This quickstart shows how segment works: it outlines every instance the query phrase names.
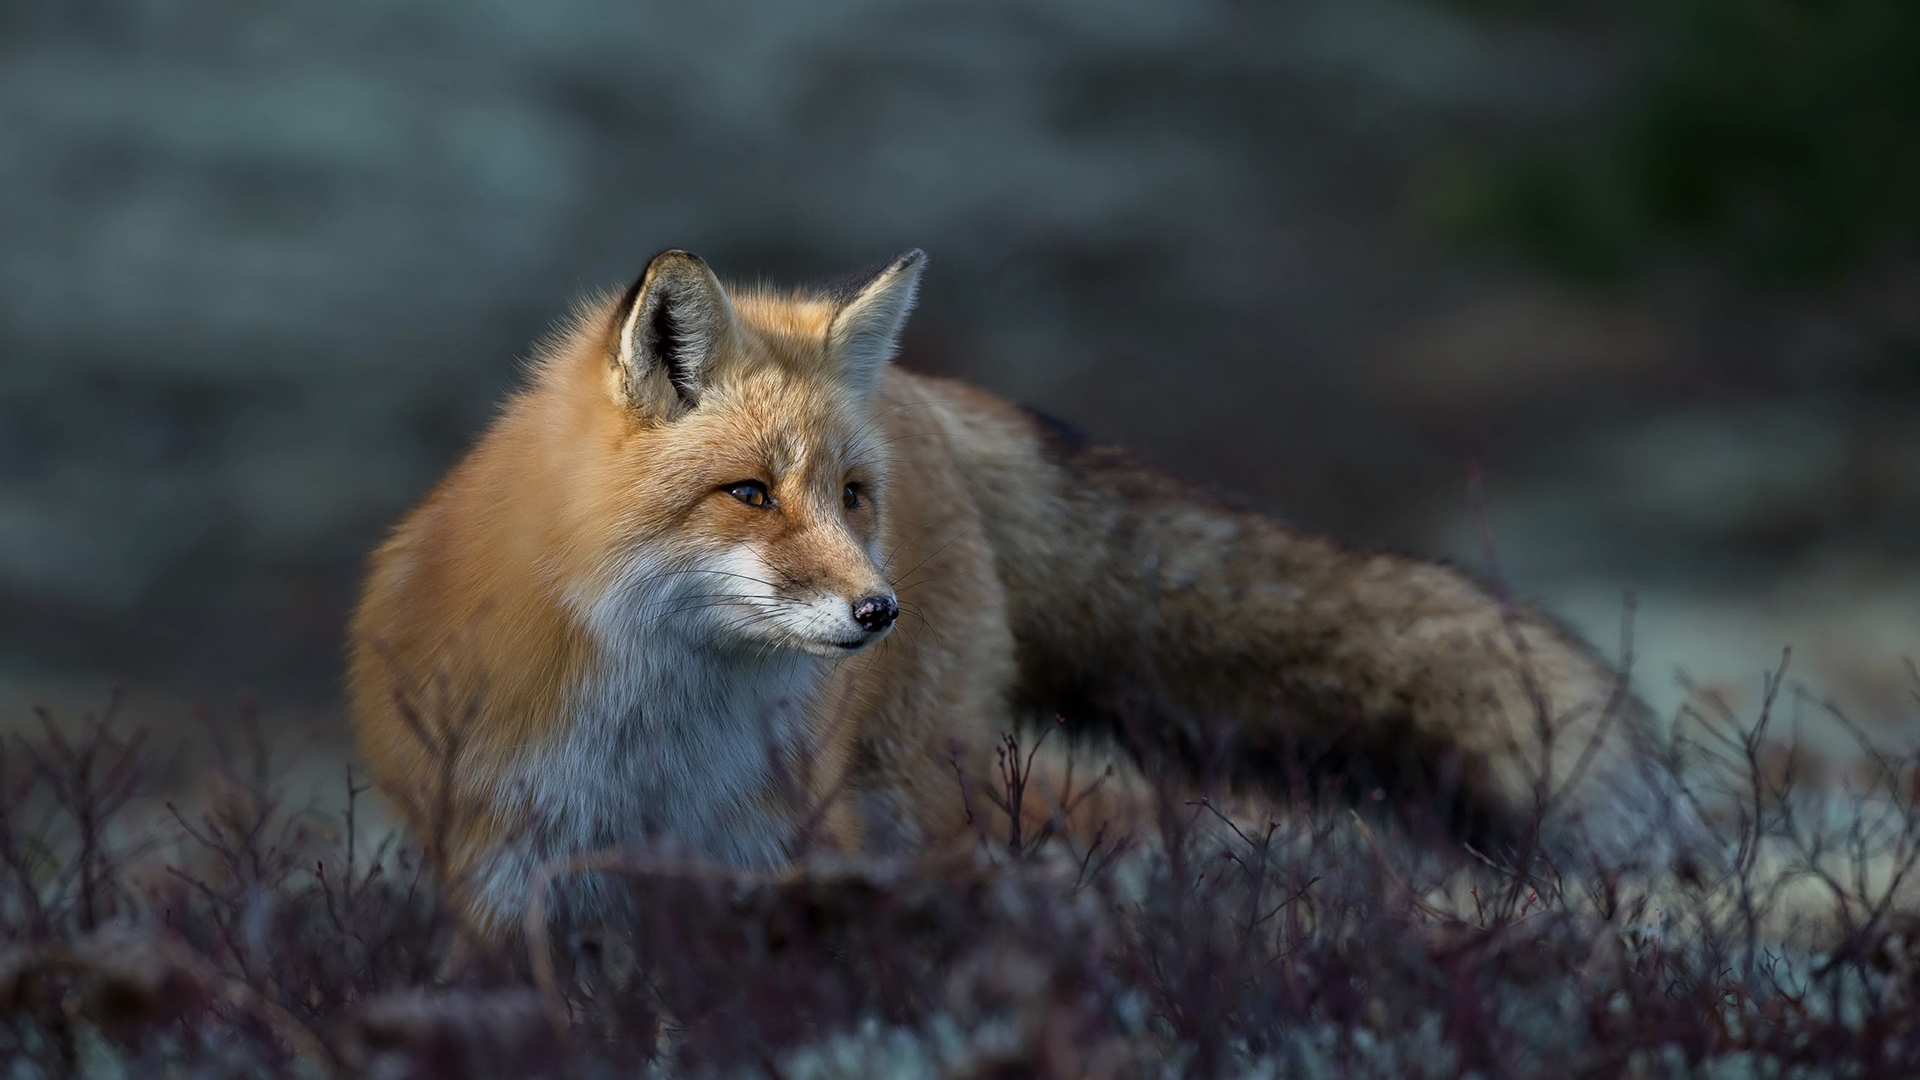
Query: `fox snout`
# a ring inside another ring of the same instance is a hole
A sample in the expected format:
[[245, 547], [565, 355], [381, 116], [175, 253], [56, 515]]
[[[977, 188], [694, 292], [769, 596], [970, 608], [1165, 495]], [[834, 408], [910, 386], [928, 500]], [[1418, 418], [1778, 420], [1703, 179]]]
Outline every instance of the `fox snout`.
[[874, 591], [872, 585], [854, 591], [850, 600], [847, 593], [828, 592], [808, 602], [777, 603], [768, 614], [779, 640], [818, 655], [829, 656], [858, 651], [883, 639], [897, 620], [899, 609], [892, 592]]
[[852, 617], [859, 626], [870, 634], [882, 632], [892, 625], [898, 614], [897, 602], [892, 595], [871, 595], [855, 601], [852, 606]]
[[855, 599], [839, 601], [845, 614], [842, 618], [851, 620], [853, 635], [835, 640], [833, 644], [839, 650], [850, 652], [859, 650], [884, 638], [897, 620], [899, 612], [896, 597], [889, 591], [855, 592]]
[[694, 605], [689, 612], [702, 619], [718, 619], [728, 630], [823, 656], [839, 656], [875, 644], [888, 634], [901, 615], [897, 598], [879, 568], [851, 538], [815, 532], [810, 543], [764, 553], [744, 544], [704, 579], [704, 585], [733, 593], [734, 603], [718, 607]]

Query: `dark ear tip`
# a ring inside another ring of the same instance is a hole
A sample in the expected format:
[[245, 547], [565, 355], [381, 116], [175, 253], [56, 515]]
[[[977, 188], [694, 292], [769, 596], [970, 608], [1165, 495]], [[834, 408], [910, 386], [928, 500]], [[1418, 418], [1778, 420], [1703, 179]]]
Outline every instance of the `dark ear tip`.
[[891, 268], [897, 272], [924, 264], [926, 260], [926, 253], [921, 249], [916, 247], [907, 250], [896, 257]]
[[707, 264], [700, 257], [686, 250], [674, 248], [661, 251], [648, 260], [643, 276], [651, 276], [660, 272], [698, 268], [704, 270]]

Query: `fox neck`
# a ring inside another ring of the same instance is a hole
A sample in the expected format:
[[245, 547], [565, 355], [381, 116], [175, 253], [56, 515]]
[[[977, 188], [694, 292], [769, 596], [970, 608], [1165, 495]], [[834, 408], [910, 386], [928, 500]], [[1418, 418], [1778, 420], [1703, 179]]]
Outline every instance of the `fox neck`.
[[675, 585], [699, 575], [676, 574], [642, 563], [619, 575], [625, 584], [571, 603], [594, 653], [553, 737], [537, 748], [512, 780], [528, 812], [517, 861], [617, 846], [657, 845], [666, 852], [748, 866], [776, 865], [785, 860], [798, 823], [807, 818], [803, 780], [810, 740], [809, 713], [825, 662], [798, 650], [716, 644], [707, 606]]

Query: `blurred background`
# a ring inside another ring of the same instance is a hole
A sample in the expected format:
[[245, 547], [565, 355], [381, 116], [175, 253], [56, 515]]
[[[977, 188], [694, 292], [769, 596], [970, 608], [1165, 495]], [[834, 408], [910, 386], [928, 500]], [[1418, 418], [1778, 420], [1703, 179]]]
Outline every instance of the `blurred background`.
[[586, 289], [623, 286], [658, 248], [687, 246], [733, 279], [818, 280], [915, 245], [932, 257], [904, 363], [973, 380], [1321, 531], [1488, 568], [1483, 518], [1505, 578], [1615, 653], [1631, 594], [1638, 684], [1664, 710], [1679, 703], [1682, 671], [1748, 710], [1785, 645], [1809, 689], [1880, 725], [1913, 715], [1907, 657], [1920, 649], [1920, 8], [1906, 0], [1086, 0], [316, 1], [13, 0], [0, 9], [0, 711], [12, 726], [34, 701], [74, 710], [123, 679], [151, 717], [251, 691], [279, 713], [336, 733], [341, 630], [362, 555], [477, 434], [535, 339]]

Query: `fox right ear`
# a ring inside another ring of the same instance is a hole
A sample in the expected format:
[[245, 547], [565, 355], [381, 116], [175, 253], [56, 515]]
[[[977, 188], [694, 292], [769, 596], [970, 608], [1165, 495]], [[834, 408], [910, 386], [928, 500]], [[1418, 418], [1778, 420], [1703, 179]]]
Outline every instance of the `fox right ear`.
[[621, 302], [617, 317], [618, 332], [613, 361], [628, 402], [644, 414], [672, 419], [696, 407], [710, 381], [717, 358], [730, 345], [736, 332], [733, 307], [722, 286], [701, 258], [680, 250], [669, 250], [655, 256]]

